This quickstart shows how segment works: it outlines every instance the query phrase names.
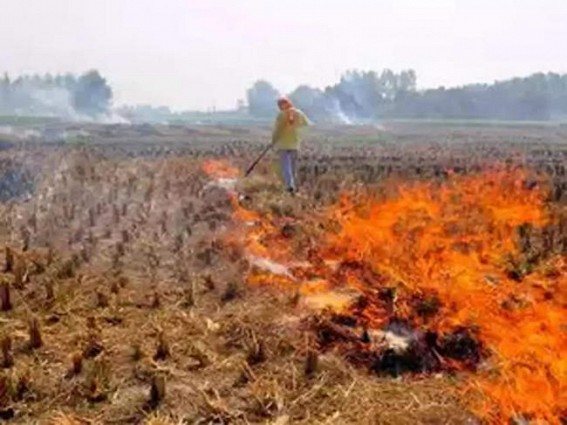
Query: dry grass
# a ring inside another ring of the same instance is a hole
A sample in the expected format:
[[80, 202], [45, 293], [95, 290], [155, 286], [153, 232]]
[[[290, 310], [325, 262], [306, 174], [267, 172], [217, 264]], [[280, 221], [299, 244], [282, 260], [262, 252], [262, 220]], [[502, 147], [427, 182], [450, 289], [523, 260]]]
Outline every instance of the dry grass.
[[[231, 208], [221, 194], [201, 193], [207, 178], [201, 174], [198, 162], [190, 159], [112, 161], [101, 159], [86, 151], [63, 153], [63, 162], [37, 184], [37, 191], [31, 202], [0, 206], [3, 214], [10, 218], [11, 227], [3, 230], [0, 241], [10, 248], [0, 280], [10, 287], [10, 306], [0, 316], [4, 369], [0, 370], [0, 383], [7, 383], [3, 399], [0, 386], [0, 412], [14, 409], [13, 424], [206, 424], [210, 423], [323, 424], [463, 424], [469, 417], [453, 394], [454, 383], [446, 377], [431, 377], [418, 380], [379, 379], [363, 370], [354, 370], [334, 354], [315, 354], [297, 323], [307, 311], [292, 295], [242, 285], [243, 264], [219, 241], [230, 221]], [[314, 209], [313, 200], [281, 196], [269, 180], [249, 180], [242, 188], [259, 210], [282, 216], [303, 216]], [[20, 233], [23, 227], [30, 232], [28, 248]], [[290, 236], [302, 238], [307, 230]]]

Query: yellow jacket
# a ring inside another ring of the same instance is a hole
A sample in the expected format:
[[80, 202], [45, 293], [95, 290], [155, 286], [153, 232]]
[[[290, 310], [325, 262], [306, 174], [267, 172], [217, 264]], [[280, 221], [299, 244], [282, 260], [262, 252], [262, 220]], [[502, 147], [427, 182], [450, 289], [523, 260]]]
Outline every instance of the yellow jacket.
[[[272, 142], [277, 150], [298, 150], [300, 146], [299, 129], [310, 124], [308, 119], [303, 112], [296, 108], [292, 108], [291, 110], [284, 110], [279, 113], [274, 124], [272, 136]], [[295, 119], [290, 124], [288, 114], [292, 113]]]

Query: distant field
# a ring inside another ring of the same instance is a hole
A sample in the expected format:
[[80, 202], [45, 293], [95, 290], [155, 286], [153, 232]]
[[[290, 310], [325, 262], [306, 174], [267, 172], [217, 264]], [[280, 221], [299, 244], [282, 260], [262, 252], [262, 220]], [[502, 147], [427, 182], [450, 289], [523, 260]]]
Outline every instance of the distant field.
[[[563, 127], [567, 125], [567, 121], [514, 121], [492, 120], [452, 119], [398, 119], [386, 118], [373, 124], [364, 124], [360, 127], [382, 125], [401, 125], [399, 124], [444, 127], [501, 127], [505, 128], [546, 127]], [[272, 119], [260, 118], [234, 113], [220, 112], [222, 113], [198, 113], [188, 114], [180, 118], [174, 118], [165, 121], [170, 125], [234, 126], [246, 126], [271, 125]], [[42, 125], [64, 122], [60, 119], [52, 117], [32, 116], [0, 115], [0, 125], [24, 126], [33, 125]], [[335, 126], [357, 127], [347, 124], [340, 124]], [[333, 125], [323, 125], [323, 127], [333, 127]], [[144, 125], [142, 122], [135, 125]]]
[[567, 122], [563, 121], [514, 121], [492, 120], [451, 119], [386, 119], [383, 124], [394, 123], [399, 123], [416, 124], [440, 126], [453, 126], [488, 127], [561, 127], [567, 125]]
[[35, 125], [42, 125], [51, 123], [60, 122], [58, 118], [49, 117], [17, 116], [0, 116], [0, 125], [22, 126]]
[[[450, 147], [454, 151], [473, 144], [479, 149], [490, 149], [497, 145], [505, 151], [524, 152], [528, 149], [540, 152], [564, 145], [567, 139], [567, 126], [558, 123], [542, 122], [512, 122], [391, 120], [372, 125], [315, 125], [304, 132], [302, 150], [304, 156], [345, 155], [344, 148], [360, 148], [365, 156], [370, 155], [367, 150], [381, 149], [381, 155], [407, 156], [424, 148], [445, 151]], [[18, 117], [0, 117], [0, 140], [6, 143], [24, 142], [28, 144], [55, 145], [62, 143], [79, 143], [102, 147], [116, 154], [121, 152], [127, 155], [152, 155], [204, 152], [208, 150], [233, 151], [244, 145], [258, 149], [270, 142], [272, 126], [270, 122], [258, 123], [227, 123], [127, 124], [66, 123], [43, 117], [10, 119]]]

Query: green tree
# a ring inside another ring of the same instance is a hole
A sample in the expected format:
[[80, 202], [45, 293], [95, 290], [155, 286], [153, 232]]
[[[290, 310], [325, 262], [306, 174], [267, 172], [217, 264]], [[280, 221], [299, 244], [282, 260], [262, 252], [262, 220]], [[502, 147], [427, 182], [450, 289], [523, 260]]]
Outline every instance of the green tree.
[[101, 77], [98, 71], [92, 70], [79, 77], [73, 91], [73, 105], [76, 111], [91, 116], [95, 116], [107, 113], [110, 107], [112, 96], [112, 90], [104, 78]]
[[250, 113], [255, 116], [260, 117], [270, 117], [277, 113], [277, 100], [280, 95], [278, 91], [268, 82], [264, 80], [258, 80], [247, 92], [247, 99]]

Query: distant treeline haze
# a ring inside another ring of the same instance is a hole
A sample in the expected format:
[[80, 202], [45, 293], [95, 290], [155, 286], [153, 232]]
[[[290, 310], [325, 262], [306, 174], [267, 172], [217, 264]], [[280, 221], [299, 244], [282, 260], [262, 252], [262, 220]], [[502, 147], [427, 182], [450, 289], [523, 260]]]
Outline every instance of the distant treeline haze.
[[73, 119], [88, 118], [97, 118], [109, 113], [112, 100], [112, 89], [95, 69], [78, 76], [70, 74], [53, 76], [49, 74], [42, 76], [36, 75], [32, 76], [24, 75], [13, 78], [6, 73], [0, 80], [0, 115], [45, 116], [50, 116]]
[[[287, 95], [316, 122], [369, 122], [390, 118], [427, 119], [531, 120], [567, 120], [567, 74], [538, 73], [525, 78], [516, 78], [491, 84], [475, 84], [454, 88], [439, 88], [420, 91], [416, 89], [416, 73], [411, 70], [396, 73], [390, 70], [385, 70], [380, 73], [372, 71], [354, 71], [344, 74], [337, 84], [321, 89], [302, 85]], [[247, 92], [250, 113], [256, 116], [272, 116], [275, 112], [275, 99], [281, 94], [268, 82], [260, 79]]]
[[[465, 119], [488, 120], [567, 120], [567, 74], [539, 73], [523, 78], [515, 78], [490, 84], [474, 84], [461, 87], [418, 90], [416, 73], [412, 70], [397, 72], [387, 69], [380, 72], [372, 71], [350, 71], [344, 74], [337, 83], [323, 89], [302, 85], [287, 95], [314, 121], [322, 123], [355, 123], [374, 122], [386, 119]], [[147, 122], [165, 122], [193, 120], [205, 121], [213, 115], [218, 120], [271, 120], [276, 113], [276, 99], [282, 94], [266, 80], [257, 81], [247, 92], [247, 105], [240, 101], [238, 111], [211, 114], [187, 112], [174, 113], [167, 107], [157, 107], [146, 105], [128, 106], [112, 111], [113, 90], [96, 69], [80, 75], [11, 76], [7, 74], [0, 78], [0, 115], [51, 116], [74, 120], [103, 118], [115, 112], [130, 121]]]

